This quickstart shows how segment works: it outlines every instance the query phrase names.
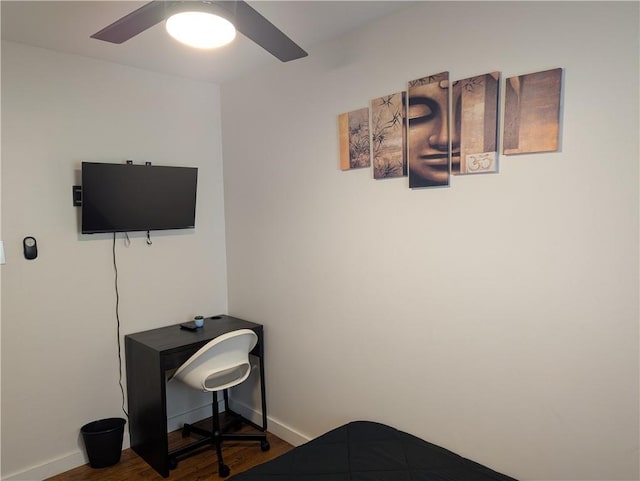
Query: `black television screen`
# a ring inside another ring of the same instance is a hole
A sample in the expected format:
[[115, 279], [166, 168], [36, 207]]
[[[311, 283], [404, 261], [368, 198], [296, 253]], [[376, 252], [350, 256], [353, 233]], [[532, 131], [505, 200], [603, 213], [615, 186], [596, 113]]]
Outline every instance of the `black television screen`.
[[159, 166], [82, 162], [82, 234], [194, 228], [195, 222], [197, 175], [197, 168], [187, 167]]

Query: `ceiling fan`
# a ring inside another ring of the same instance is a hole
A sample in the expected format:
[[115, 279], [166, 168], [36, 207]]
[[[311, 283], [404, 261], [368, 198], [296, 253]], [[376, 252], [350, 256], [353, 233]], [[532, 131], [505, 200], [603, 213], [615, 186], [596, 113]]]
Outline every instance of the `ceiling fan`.
[[104, 28], [90, 37], [113, 43], [120, 44], [159, 23], [165, 20], [169, 20], [174, 14], [188, 12], [202, 12], [225, 19], [244, 35], [282, 61], [286, 62], [307, 56], [305, 51], [268, 20], [244, 1], [240, 0], [230, 1], [175, 1], [153, 0]]

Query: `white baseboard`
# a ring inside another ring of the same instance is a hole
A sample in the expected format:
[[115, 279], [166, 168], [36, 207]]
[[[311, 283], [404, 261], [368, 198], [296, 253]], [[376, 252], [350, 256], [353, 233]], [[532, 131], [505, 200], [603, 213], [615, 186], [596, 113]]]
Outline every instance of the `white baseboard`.
[[[267, 415], [267, 431], [273, 434], [279, 438], [295, 446], [298, 446], [311, 440], [312, 438], [294, 429], [275, 418]], [[255, 410], [252, 407], [240, 402], [230, 399], [230, 408], [251, 421], [259, 425], [262, 425], [262, 413]]]
[[[25, 470], [2, 477], [2, 481], [39, 481], [89, 463], [89, 461], [83, 448], [79, 446], [79, 449], [66, 455], [29, 468]], [[211, 404], [175, 415], [167, 419], [168, 432], [170, 432], [181, 428], [184, 423], [194, 423], [200, 420], [211, 416]], [[123, 449], [130, 448], [130, 439], [128, 430], [126, 427], [123, 438]]]
[[[89, 462], [84, 450], [78, 450], [58, 458], [46, 462], [34, 467], [2, 477], [2, 481], [39, 481], [83, 465]], [[303, 434], [274, 418], [268, 416], [267, 430], [274, 435], [295, 446], [308, 442], [311, 438]], [[168, 431], [170, 432], [181, 428], [184, 423], [194, 423], [211, 415], [211, 408], [209, 404], [171, 417], [167, 419]], [[262, 413], [243, 403], [230, 400], [230, 408], [258, 425], [262, 425]], [[123, 449], [130, 448], [130, 440], [128, 431], [126, 428], [123, 439]], [[219, 408], [223, 407], [219, 402]]]
[[[39, 481], [56, 475], [61, 473], [86, 464], [89, 462], [84, 450], [79, 449], [68, 454], [22, 471], [18, 472], [2, 477], [2, 481]], [[129, 433], [125, 430], [123, 438], [123, 449], [130, 448], [130, 442]]]

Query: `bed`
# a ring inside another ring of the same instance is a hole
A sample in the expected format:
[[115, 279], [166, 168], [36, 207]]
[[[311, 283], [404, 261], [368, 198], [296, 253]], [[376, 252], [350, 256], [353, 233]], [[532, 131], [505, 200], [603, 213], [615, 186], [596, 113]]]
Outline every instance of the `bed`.
[[383, 424], [366, 421], [355, 421], [337, 428], [272, 460], [230, 478], [234, 481], [437, 481], [516, 481], [509, 477], [414, 436]]

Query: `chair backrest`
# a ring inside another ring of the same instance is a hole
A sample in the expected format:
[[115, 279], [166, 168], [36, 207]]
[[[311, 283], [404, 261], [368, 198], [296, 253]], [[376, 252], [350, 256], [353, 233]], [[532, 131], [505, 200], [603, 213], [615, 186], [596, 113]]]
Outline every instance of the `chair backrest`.
[[257, 343], [257, 335], [252, 330], [242, 329], [226, 333], [213, 339], [201, 348], [179, 367], [173, 375], [173, 379], [177, 379], [196, 389], [204, 391], [218, 391], [232, 387], [244, 381], [249, 375], [251, 371], [251, 366], [248, 355]]

